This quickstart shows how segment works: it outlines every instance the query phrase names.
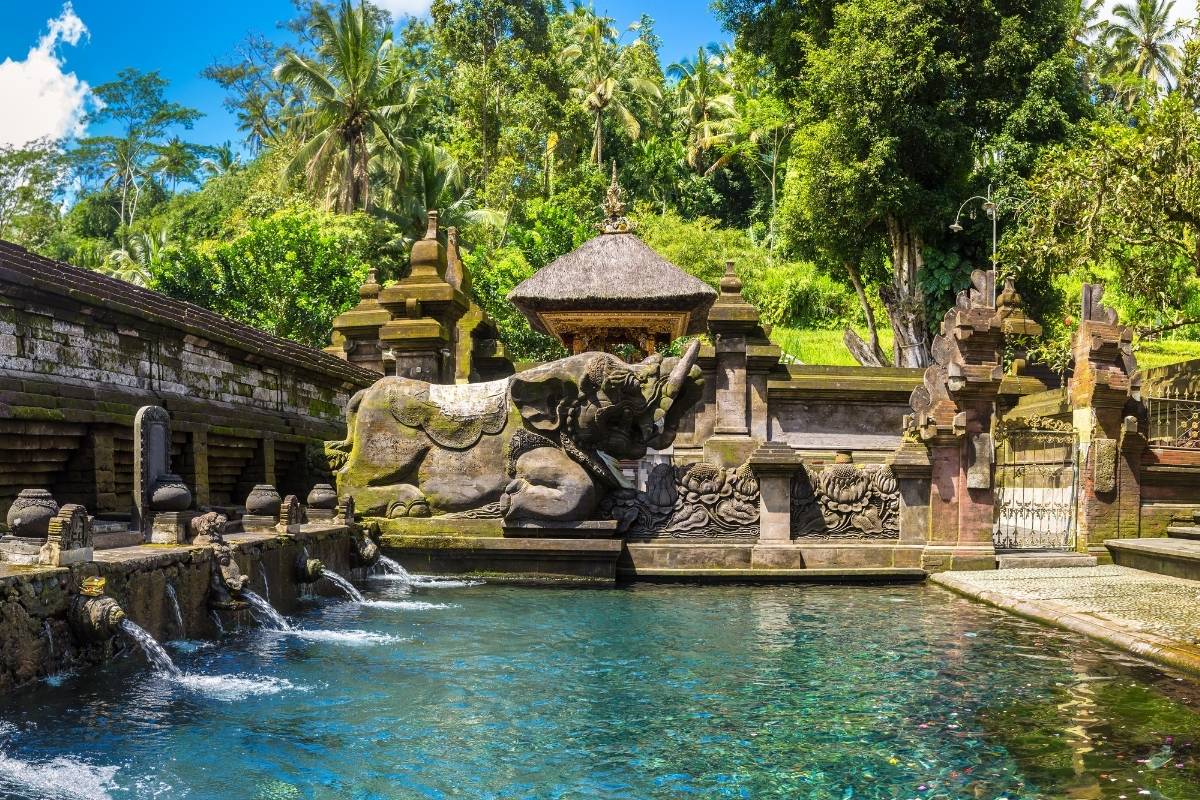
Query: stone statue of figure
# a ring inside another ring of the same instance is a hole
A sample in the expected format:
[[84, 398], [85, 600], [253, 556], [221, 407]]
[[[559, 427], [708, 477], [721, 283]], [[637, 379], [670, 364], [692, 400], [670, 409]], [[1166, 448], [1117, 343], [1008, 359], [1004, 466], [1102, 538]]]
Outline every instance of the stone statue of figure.
[[208, 512], [193, 519], [190, 524], [193, 535], [193, 544], [212, 546], [213, 567], [210, 582], [209, 604], [216, 607], [229, 607], [246, 587], [249, 578], [242, 574], [233, 554], [232, 547], [225, 541], [223, 534], [227, 521], [226, 517], [216, 512]]
[[347, 439], [326, 444], [341, 496], [350, 495], [361, 515], [399, 517], [465, 512], [504, 517], [508, 522], [590, 520], [607, 491], [629, 484], [618, 468], [618, 460], [642, 458], [649, 448], [662, 449], [672, 444], [681, 418], [702, 396], [702, 374], [695, 364], [700, 342], [694, 340], [681, 358], [653, 356], [631, 365], [608, 353], [584, 353], [542, 365], [502, 380], [479, 384], [437, 385], [400, 377], [385, 377], [353, 397], [348, 406]]

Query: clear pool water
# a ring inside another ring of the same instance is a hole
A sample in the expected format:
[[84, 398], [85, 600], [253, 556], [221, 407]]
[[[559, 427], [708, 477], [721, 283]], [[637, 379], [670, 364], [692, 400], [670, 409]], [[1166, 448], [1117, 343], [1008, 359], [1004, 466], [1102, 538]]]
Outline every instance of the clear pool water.
[[423, 798], [1022, 798], [1200, 798], [1200, 705], [1193, 684], [1087, 642], [954, 597], [934, 587], [710, 587], [642, 586], [613, 590], [551, 590], [492, 586], [427, 589], [400, 596], [394, 582], [379, 580], [361, 586], [371, 603], [315, 602], [296, 618], [299, 634], [244, 629], [211, 646], [184, 642], [168, 648], [186, 675], [175, 681], [153, 676], [137, 652], [105, 669], [4, 697], [0, 743], [0, 796], [23, 798], [245, 798], [249, 800]]

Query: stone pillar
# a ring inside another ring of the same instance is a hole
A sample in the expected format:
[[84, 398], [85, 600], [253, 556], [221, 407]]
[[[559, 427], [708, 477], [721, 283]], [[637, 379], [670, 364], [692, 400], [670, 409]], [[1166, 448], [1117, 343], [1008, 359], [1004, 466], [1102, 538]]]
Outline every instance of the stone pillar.
[[1105, 539], [1137, 536], [1140, 526], [1140, 459], [1145, 439], [1137, 432], [1136, 419], [1127, 415], [1127, 407], [1138, 392], [1136, 360], [1132, 348], [1132, 329], [1119, 323], [1115, 310], [1102, 304], [1103, 286], [1084, 284], [1080, 322], [1072, 344], [1073, 372], [1068, 388], [1074, 423], [1080, 447], [1079, 496], [1077, 502], [1077, 549], [1107, 562], [1109, 555], [1104, 543]]
[[722, 467], [735, 467], [744, 463], [768, 435], [766, 423], [766, 371], [778, 363], [779, 349], [771, 344], [761, 324], [758, 310], [741, 296], [742, 283], [733, 270], [733, 262], [727, 262], [725, 274], [720, 283], [720, 295], [709, 312], [708, 325], [715, 352], [715, 423], [712, 436], [704, 442], [704, 460]]
[[905, 436], [926, 443], [931, 466], [927, 541], [923, 563], [929, 570], [994, 568], [995, 552], [992, 535], [995, 497], [992, 430], [1003, 367], [1004, 339], [1009, 335], [1040, 336], [1041, 328], [1023, 314], [1021, 299], [1010, 282], [994, 302], [995, 273], [976, 270], [972, 275], [972, 287], [959, 293], [955, 306], [947, 311], [932, 345], [933, 363], [926, 370], [922, 386], [915, 389], [909, 403], [915, 412]]
[[922, 567], [923, 550], [931, 531], [931, 502], [933, 498], [931, 449], [911, 438], [904, 442], [889, 458], [887, 462], [897, 480], [900, 495], [899, 542], [894, 563], [898, 567]]
[[196, 503], [200, 508], [209, 505], [211, 501], [209, 474], [208, 447], [207, 430], [192, 430], [189, 439], [193, 468], [194, 495]]
[[170, 472], [170, 417], [164, 408], [157, 406], [144, 406], [136, 413], [134, 423], [134, 443], [133, 510], [131, 520], [132, 527], [141, 531], [149, 539], [153, 516], [150, 504], [150, 496], [156, 481]]
[[379, 329], [390, 320], [390, 315], [379, 303], [378, 299], [382, 288], [378, 281], [378, 271], [372, 267], [365, 282], [359, 288], [360, 301], [354, 308], [334, 318], [330, 344], [324, 351], [364, 368], [381, 373], [385, 372], [384, 356], [379, 341]]
[[94, 481], [96, 502], [95, 509], [96, 513], [118, 511], [117, 504], [115, 472], [114, 442], [112, 429], [102, 426], [93, 426], [90, 431], [91, 445], [93, 456]]
[[385, 358], [394, 358], [396, 375], [437, 383], [453, 383], [455, 379], [456, 324], [469, 309], [469, 302], [465, 294], [446, 280], [447, 252], [438, 239], [438, 216], [436, 211], [429, 211], [427, 235], [413, 245], [410, 259], [411, 267], [410, 274], [395, 285], [383, 289], [379, 295], [379, 303], [388, 311], [389, 319], [379, 330], [379, 340]]
[[760, 493], [759, 545], [791, 544], [791, 484], [796, 472], [800, 467], [800, 460], [792, 447], [782, 442], [768, 442], [758, 447], [750, 457], [749, 462], [758, 481]]

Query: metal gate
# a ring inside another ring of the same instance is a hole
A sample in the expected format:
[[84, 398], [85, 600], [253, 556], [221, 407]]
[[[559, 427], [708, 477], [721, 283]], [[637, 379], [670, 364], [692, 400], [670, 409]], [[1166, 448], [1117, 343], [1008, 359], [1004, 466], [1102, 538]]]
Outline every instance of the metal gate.
[[1075, 546], [1075, 527], [1078, 474], [1078, 440], [1071, 424], [1055, 420], [1034, 418], [1003, 421], [997, 427], [995, 485], [996, 489], [993, 539], [996, 550], [1072, 550]]

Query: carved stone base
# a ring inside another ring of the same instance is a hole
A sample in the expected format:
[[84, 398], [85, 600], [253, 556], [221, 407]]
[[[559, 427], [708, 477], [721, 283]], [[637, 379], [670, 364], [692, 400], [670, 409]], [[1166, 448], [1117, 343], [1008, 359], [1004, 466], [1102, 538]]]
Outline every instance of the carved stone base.
[[39, 559], [40, 564], [48, 566], [67, 566], [79, 563], [86, 563], [92, 561], [94, 556], [94, 547], [63, 549], [50, 542], [43, 546]]
[[268, 533], [274, 531], [278, 521], [275, 517], [268, 515], [262, 515], [246, 514], [241, 517], [242, 528], [246, 532], [261, 532]]
[[187, 544], [190, 536], [189, 523], [198, 514], [193, 511], [180, 511], [178, 512], [159, 512], [155, 514], [151, 527], [150, 542], [157, 544]]
[[45, 539], [13, 536], [9, 535], [0, 538], [0, 560], [14, 565], [35, 565], [39, 563], [39, 557], [42, 547], [45, 543]]
[[567, 522], [539, 521], [535, 522], [506, 523], [503, 528], [503, 536], [510, 538], [585, 538], [590, 539], [611, 537], [617, 534], [617, 520], [599, 520], [597, 521]]

